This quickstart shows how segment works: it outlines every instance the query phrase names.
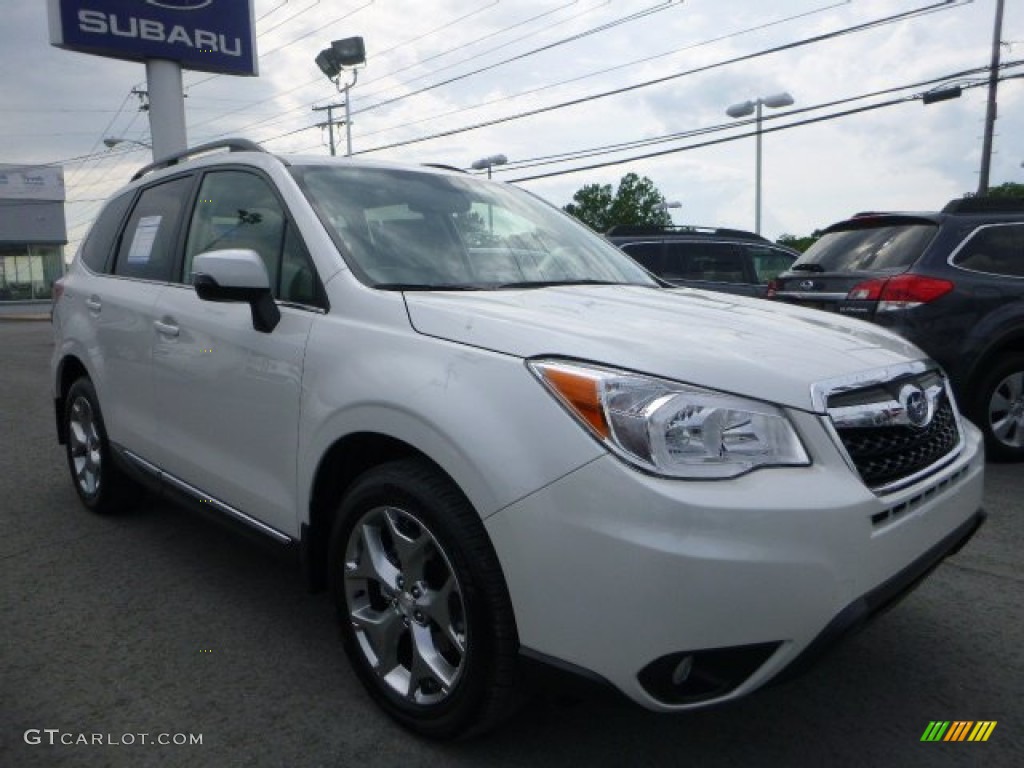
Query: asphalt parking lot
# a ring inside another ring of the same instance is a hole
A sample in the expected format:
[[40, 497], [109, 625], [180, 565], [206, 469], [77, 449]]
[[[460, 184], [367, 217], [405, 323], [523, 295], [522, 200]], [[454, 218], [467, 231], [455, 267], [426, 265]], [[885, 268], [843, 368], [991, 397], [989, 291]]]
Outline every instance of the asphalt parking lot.
[[[418, 740], [390, 722], [365, 696], [342, 655], [328, 597], [306, 594], [296, 563], [199, 515], [154, 501], [115, 519], [89, 515], [77, 502], [55, 434], [47, 375], [51, 343], [49, 323], [0, 321], [0, 682], [0, 766], [463, 766], [837, 766], [1024, 766], [1024, 568], [1024, 465], [990, 465], [985, 502], [990, 518], [977, 537], [903, 602], [829, 655], [805, 676], [720, 709], [672, 717], [654, 715], [617, 700], [535, 700], [501, 730], [468, 744], [439, 745]], [[930, 720], [997, 721], [986, 743], [927, 743], [920, 740]]]

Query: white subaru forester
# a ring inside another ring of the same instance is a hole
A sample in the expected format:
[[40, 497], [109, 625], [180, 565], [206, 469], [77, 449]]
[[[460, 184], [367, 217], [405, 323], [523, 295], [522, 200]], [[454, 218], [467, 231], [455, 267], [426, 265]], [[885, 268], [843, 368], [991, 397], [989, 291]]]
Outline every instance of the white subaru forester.
[[661, 286], [628, 257], [555, 208], [516, 188], [450, 170], [315, 157], [277, 157], [244, 140], [231, 140], [192, 150], [145, 168], [107, 203], [57, 290], [52, 378], [58, 429], [76, 490], [87, 508], [105, 513], [137, 500], [141, 484], [225, 515], [299, 551], [311, 586], [329, 586], [337, 604], [345, 647], [360, 680], [390, 715], [420, 733], [442, 739], [482, 731], [511, 710], [527, 669], [553, 668], [613, 687], [649, 709], [673, 712], [733, 699], [800, 668], [834, 640], [898, 597], [971, 536], [982, 521], [983, 454], [977, 430], [960, 416], [943, 372], [910, 344], [873, 325], [751, 299]]

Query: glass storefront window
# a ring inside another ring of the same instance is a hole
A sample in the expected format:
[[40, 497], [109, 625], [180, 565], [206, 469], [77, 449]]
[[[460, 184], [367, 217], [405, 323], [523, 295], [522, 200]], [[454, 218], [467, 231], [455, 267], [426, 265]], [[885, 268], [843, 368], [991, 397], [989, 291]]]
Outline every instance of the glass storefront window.
[[53, 282], [63, 274], [63, 260], [60, 245], [12, 244], [0, 244], [0, 301], [48, 300], [51, 296]]

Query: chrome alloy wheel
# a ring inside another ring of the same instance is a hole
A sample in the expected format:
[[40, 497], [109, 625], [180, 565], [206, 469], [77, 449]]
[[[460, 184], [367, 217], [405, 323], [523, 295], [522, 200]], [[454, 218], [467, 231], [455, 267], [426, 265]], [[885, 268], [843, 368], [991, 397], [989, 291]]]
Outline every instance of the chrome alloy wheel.
[[81, 492], [88, 496], [95, 496], [100, 490], [102, 462], [102, 444], [92, 406], [86, 397], [78, 395], [72, 403], [68, 425], [69, 453], [72, 463], [75, 480]]
[[988, 419], [992, 434], [1001, 442], [1009, 447], [1018, 448], [1024, 447], [1024, 371], [1018, 371], [1009, 374], [996, 386], [992, 393], [988, 407]]
[[353, 528], [346, 544], [344, 578], [347, 607], [359, 648], [375, 673], [393, 692], [412, 704], [429, 705], [444, 702], [458, 682], [465, 666], [467, 644], [466, 615], [461, 588], [448, 558], [435, 536], [414, 515], [394, 507], [376, 507], [367, 512]]

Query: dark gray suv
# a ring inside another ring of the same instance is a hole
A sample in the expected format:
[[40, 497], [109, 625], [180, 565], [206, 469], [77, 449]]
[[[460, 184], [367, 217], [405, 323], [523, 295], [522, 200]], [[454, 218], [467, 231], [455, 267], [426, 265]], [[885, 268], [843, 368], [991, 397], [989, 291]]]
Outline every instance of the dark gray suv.
[[652, 273], [672, 285], [699, 288], [756, 297], [764, 297], [771, 279], [791, 266], [799, 255], [797, 251], [776, 244], [754, 233], [735, 229], [683, 226], [621, 225], [612, 228], [606, 235], [609, 240]]
[[828, 227], [821, 238], [769, 287], [769, 297], [869, 320], [902, 334], [946, 368], [963, 407], [984, 432], [990, 457], [1024, 461], [1024, 200], [989, 198], [956, 199], [938, 213], [863, 213]]

